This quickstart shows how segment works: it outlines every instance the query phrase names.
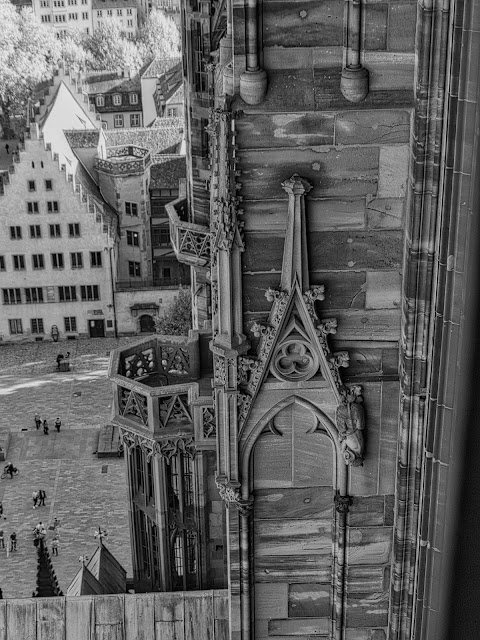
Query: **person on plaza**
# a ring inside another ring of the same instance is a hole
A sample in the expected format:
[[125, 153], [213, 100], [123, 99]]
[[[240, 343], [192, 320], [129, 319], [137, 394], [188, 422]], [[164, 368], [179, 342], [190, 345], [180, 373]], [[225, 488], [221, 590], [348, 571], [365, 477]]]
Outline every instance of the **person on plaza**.
[[60, 432], [61, 425], [61, 421], [59, 417], [57, 417], [54, 424], [55, 428], [56, 428], [57, 432]]
[[61, 368], [60, 367], [60, 364], [63, 359], [64, 359], [64, 355], [60, 353], [57, 356], [56, 360], [57, 364], [57, 369]]
[[9, 461], [5, 467], [4, 471], [6, 472], [4, 473], [9, 473], [11, 478], [13, 478], [13, 475], [16, 470], [16, 469], [11, 461]]
[[3, 599], [3, 592], [1, 588], [0, 589], [0, 599]]
[[10, 536], [11, 546], [11, 550], [12, 552], [17, 550], [17, 537], [16, 532], [12, 532], [12, 533]]
[[58, 538], [55, 537], [52, 541], [51, 545], [52, 551], [52, 555], [54, 555], [58, 556]]
[[8, 143], [6, 143], [5, 146], [6, 153], [9, 154], [9, 148], [10, 148]]
[[0, 500], [0, 520], [3, 516], [3, 519], [6, 519], [6, 515], [4, 515], [4, 511], [3, 504]]
[[38, 506], [45, 506], [46, 493], [43, 489], [39, 489], [38, 492]]
[[35, 413], [34, 419], [37, 431], [39, 429], [42, 422], [42, 421], [38, 413]]
[[45, 435], [48, 435], [49, 433], [49, 429], [48, 424], [46, 419], [44, 419], [43, 424], [43, 430]]
[[0, 530], [0, 548], [5, 549], [4, 538], [4, 531], [2, 530]]
[[35, 490], [34, 490], [32, 494], [33, 505], [33, 509], [35, 509], [37, 507], [37, 503], [39, 498], [39, 492]]

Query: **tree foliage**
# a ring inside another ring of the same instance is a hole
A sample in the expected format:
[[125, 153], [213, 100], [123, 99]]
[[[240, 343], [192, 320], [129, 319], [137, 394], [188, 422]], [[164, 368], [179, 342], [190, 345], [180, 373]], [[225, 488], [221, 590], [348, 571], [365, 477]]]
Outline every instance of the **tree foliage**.
[[178, 295], [172, 304], [168, 307], [163, 316], [157, 317], [155, 323], [156, 333], [167, 335], [188, 335], [188, 331], [192, 328], [192, 302], [191, 293], [189, 289], [180, 288]]
[[36, 86], [41, 82], [51, 78], [62, 60], [79, 70], [112, 70], [126, 66], [135, 75], [143, 65], [154, 57], [167, 58], [177, 56], [180, 49], [180, 37], [175, 23], [160, 10], [153, 8], [136, 39], [128, 39], [119, 22], [113, 19], [90, 34], [71, 29], [59, 39], [54, 26], [39, 22], [29, 7], [18, 12], [9, 0], [0, 0], [0, 22], [3, 31], [0, 40], [0, 116], [5, 135], [11, 135], [16, 123], [24, 126], [28, 102]]

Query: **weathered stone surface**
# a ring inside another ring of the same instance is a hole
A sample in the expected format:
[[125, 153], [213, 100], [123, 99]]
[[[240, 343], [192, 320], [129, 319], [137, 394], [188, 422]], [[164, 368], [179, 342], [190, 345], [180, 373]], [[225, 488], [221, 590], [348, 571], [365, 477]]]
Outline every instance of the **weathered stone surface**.
[[310, 113], [304, 114], [296, 113], [286, 114], [265, 114], [257, 115], [251, 114], [237, 120], [236, 126], [237, 134], [237, 143], [242, 149], [302, 146], [332, 145], [334, 140], [334, 114], [322, 114]]
[[271, 556], [263, 556], [255, 559], [255, 581], [263, 583], [287, 582], [291, 584], [298, 583], [303, 583], [307, 580], [312, 582], [317, 580], [323, 582], [328, 582], [331, 578], [331, 554], [323, 556], [318, 555], [282, 556], [275, 555]]
[[271, 519], [292, 518], [299, 519], [307, 517], [311, 517], [312, 509], [316, 510], [318, 517], [327, 519], [332, 517], [333, 511], [333, 487], [282, 488], [284, 489], [279, 488], [255, 491], [255, 517], [264, 520]]
[[388, 37], [387, 35], [388, 49], [391, 51], [410, 51], [414, 50], [417, 8], [415, 3], [399, 3], [389, 4], [388, 25]]
[[388, 228], [396, 228], [400, 229], [403, 225], [405, 202], [405, 198], [379, 198], [367, 197], [366, 202], [367, 227], [371, 229]]
[[260, 193], [263, 199], [279, 199], [282, 195], [281, 183], [295, 173], [310, 182], [312, 189], [308, 194], [312, 198], [337, 196], [343, 199], [349, 199], [370, 194], [376, 194], [379, 165], [379, 149], [374, 147], [348, 148], [349, 149], [321, 148], [314, 149], [297, 147], [280, 154], [277, 149], [248, 151], [242, 153], [240, 165], [242, 190], [241, 194], [244, 198], [258, 200]]
[[409, 159], [409, 148], [406, 146], [386, 147], [380, 148], [380, 160], [379, 177], [377, 198], [404, 198], [407, 186]]
[[380, 442], [380, 454], [379, 493], [386, 494], [393, 494], [395, 490], [396, 464], [397, 458], [397, 442], [399, 426], [400, 406], [400, 387], [398, 382], [384, 382], [382, 385], [382, 408]]
[[[352, 565], [365, 565], [384, 564], [389, 562], [391, 558], [392, 536], [392, 531], [391, 527], [381, 527], [353, 528], [348, 528], [348, 562]], [[374, 624], [371, 626], [384, 626], [381, 624]]]
[[375, 309], [398, 308], [401, 303], [401, 271], [367, 271], [366, 276], [366, 292], [365, 309]]
[[398, 340], [400, 336], [400, 310], [357, 310], [353, 309], [347, 310], [338, 309], [334, 313], [328, 312], [321, 312], [320, 316], [326, 318], [330, 315], [337, 317], [338, 323], [338, 327], [336, 337], [343, 340]]
[[[314, 199], [306, 197], [306, 218], [307, 232], [314, 231], [352, 229], [365, 229], [365, 198], [351, 199]], [[287, 198], [280, 200], [270, 200], [266, 201], [254, 200], [246, 200], [242, 204], [245, 214], [242, 218], [245, 231], [260, 229], [267, 231], [275, 231], [279, 235], [284, 235], [286, 227], [286, 221], [288, 205]]]
[[303, 618], [271, 620], [269, 623], [269, 636], [280, 635], [280, 636], [291, 635], [295, 636], [302, 635], [315, 635], [328, 633], [330, 625], [330, 620], [329, 616], [324, 618]]
[[346, 609], [347, 615], [347, 626], [366, 627], [378, 627], [387, 625], [388, 621], [388, 593], [384, 592], [379, 592], [374, 594], [355, 594], [347, 597], [347, 605]]
[[369, 3], [364, 6], [363, 17], [364, 25], [364, 39], [363, 48], [366, 50], [385, 50], [387, 47], [387, 15], [388, 7], [387, 3], [379, 3], [371, 4]]
[[358, 593], [380, 592], [384, 590], [384, 568], [376, 566], [356, 566], [347, 568], [347, 590], [349, 594]]
[[266, 0], [263, 5], [263, 41], [266, 46], [274, 45], [290, 47], [299, 46], [315, 46], [320, 41], [325, 45], [341, 45], [343, 36], [343, 13], [344, 9], [342, 0], [329, 0], [325, 2], [319, 3], [314, 0], [304, 0], [295, 4], [274, 0]]
[[290, 585], [288, 600], [288, 615], [290, 618], [303, 617], [329, 617], [331, 608], [330, 599], [331, 584], [308, 583], [310, 584], [302, 584]]
[[345, 635], [345, 640], [386, 640], [386, 634], [385, 630], [381, 629], [369, 629], [353, 628], [351, 629], [347, 628]]
[[382, 110], [378, 109], [373, 119], [371, 112], [360, 111], [337, 113], [335, 117], [335, 144], [375, 144], [398, 143], [408, 143], [410, 134], [410, 124], [411, 116], [408, 110]]
[[350, 508], [349, 515], [349, 525], [352, 526], [380, 526], [384, 524], [384, 496], [366, 496], [360, 497], [353, 495], [353, 503]]
[[279, 583], [275, 584], [258, 584], [255, 588], [255, 619], [283, 618], [288, 617], [288, 609], [289, 605], [288, 592], [288, 583]]
[[[369, 72], [369, 87], [371, 92], [383, 90], [412, 90], [414, 85], [414, 67], [415, 59], [413, 53], [390, 53], [366, 51], [364, 57], [364, 64]], [[400, 106], [392, 101], [391, 105], [395, 107]]]

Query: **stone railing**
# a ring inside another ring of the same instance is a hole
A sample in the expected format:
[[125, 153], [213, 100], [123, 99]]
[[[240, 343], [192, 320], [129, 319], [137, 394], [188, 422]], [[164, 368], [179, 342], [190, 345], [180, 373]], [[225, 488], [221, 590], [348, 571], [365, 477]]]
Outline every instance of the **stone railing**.
[[180, 198], [166, 205], [166, 209], [170, 223], [170, 237], [173, 248], [178, 261], [187, 264], [194, 266], [207, 266], [210, 261], [210, 251], [211, 237], [209, 229], [203, 225], [187, 222], [185, 219], [188, 214], [187, 200], [184, 198]]
[[132, 145], [122, 145], [115, 147], [111, 147], [107, 149], [107, 159], [95, 158], [95, 165], [97, 170], [105, 173], [109, 173], [117, 175], [128, 175], [140, 173], [144, 173], [151, 163], [151, 153], [146, 149]]

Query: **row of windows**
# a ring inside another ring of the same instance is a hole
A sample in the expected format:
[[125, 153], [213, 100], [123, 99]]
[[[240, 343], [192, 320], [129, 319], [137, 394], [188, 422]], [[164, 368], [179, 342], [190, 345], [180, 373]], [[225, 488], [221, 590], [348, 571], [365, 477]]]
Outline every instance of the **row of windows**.
[[[23, 334], [23, 324], [21, 319], [9, 319], [9, 330], [11, 335]], [[44, 323], [43, 318], [32, 318], [30, 322], [31, 333], [38, 334], [44, 334]], [[65, 332], [77, 332], [77, 322], [76, 317], [64, 317], [64, 322]]]
[[[21, 288], [10, 288], [2, 289], [3, 301], [3, 305], [13, 305], [50, 302], [56, 302], [54, 291], [54, 287], [48, 287], [49, 291], [44, 298], [44, 291], [43, 287], [24, 288], [24, 297], [22, 297], [22, 292]], [[82, 285], [78, 287], [80, 290], [80, 299], [77, 295], [77, 286], [62, 286], [56, 287], [58, 291], [58, 302], [89, 301], [98, 301], [100, 297], [99, 285]]]
[[[53, 180], [51, 179], [45, 179], [44, 182], [44, 186], [46, 191], [52, 191], [53, 189]], [[36, 181], [34, 180], [28, 180], [27, 183], [27, 187], [30, 192], [36, 191]]]
[[[70, 264], [72, 269], [78, 269], [84, 266], [82, 252], [72, 252], [70, 255]], [[64, 253], [51, 253], [51, 263], [53, 269], [64, 269]], [[44, 254], [32, 254], [32, 269], [37, 270], [45, 268], [45, 263]], [[25, 270], [25, 255], [12, 255], [13, 270]], [[102, 251], [90, 252], [90, 267], [102, 267]], [[4, 256], [0, 256], [0, 271], [6, 271], [6, 262]]]
[[[111, 18], [113, 14], [113, 10], [109, 9], [107, 10], [106, 11], [106, 15]], [[96, 13], [97, 17], [103, 17], [103, 13], [102, 10], [97, 10]], [[123, 14], [122, 9], [117, 9], [116, 11], [116, 15], [118, 16], [122, 16]], [[132, 9], [128, 8], [126, 10], [126, 15], [131, 16], [132, 14]]]
[[[80, 237], [80, 223], [68, 223], [68, 237], [73, 238]], [[49, 238], [58, 238], [62, 237], [61, 228], [61, 224], [49, 224]], [[18, 226], [10, 226], [10, 239], [14, 240], [18, 240], [22, 239], [22, 227], [17, 225]], [[42, 236], [41, 225], [29, 225], [30, 238], [41, 238]]]
[[[122, 94], [112, 94], [112, 104], [115, 106], [122, 106]], [[96, 106], [101, 107], [105, 106], [105, 95], [97, 95], [95, 98], [95, 102]], [[136, 105], [139, 101], [138, 97], [138, 93], [133, 92], [129, 94], [129, 104]], [[133, 26], [133, 23], [128, 25], [129, 26]], [[127, 22], [132, 22], [131, 20]]]
[[[27, 214], [36, 214], [40, 213], [39, 202], [37, 201], [30, 201], [26, 203], [27, 205]], [[60, 209], [59, 201], [47, 201], [47, 213], [59, 213]]]
[[[114, 128], [123, 128], [125, 120], [123, 114], [118, 114], [114, 116]], [[130, 127], [140, 127], [140, 114], [130, 114]]]

